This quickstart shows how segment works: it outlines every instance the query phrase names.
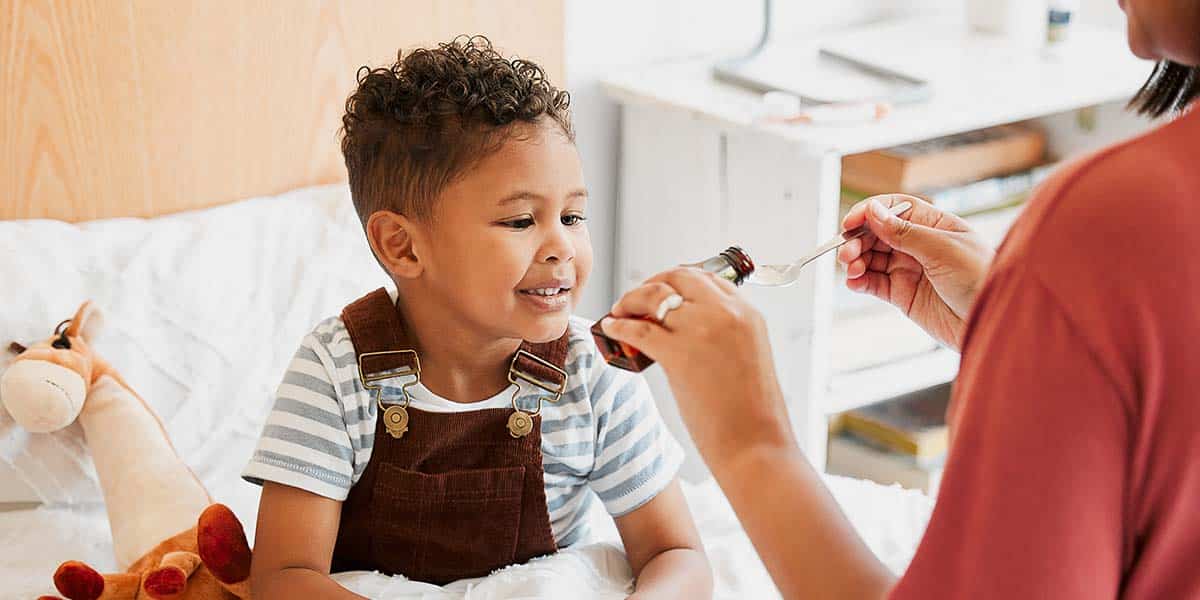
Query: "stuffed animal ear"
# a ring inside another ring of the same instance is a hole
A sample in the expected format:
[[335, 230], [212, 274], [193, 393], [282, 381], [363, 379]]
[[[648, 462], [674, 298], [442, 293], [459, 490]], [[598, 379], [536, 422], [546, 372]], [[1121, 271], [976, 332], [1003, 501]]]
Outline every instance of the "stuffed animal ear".
[[89, 343], [94, 340], [103, 326], [103, 313], [97, 305], [90, 300], [83, 303], [72, 318], [66, 332], [69, 337], [80, 337]]

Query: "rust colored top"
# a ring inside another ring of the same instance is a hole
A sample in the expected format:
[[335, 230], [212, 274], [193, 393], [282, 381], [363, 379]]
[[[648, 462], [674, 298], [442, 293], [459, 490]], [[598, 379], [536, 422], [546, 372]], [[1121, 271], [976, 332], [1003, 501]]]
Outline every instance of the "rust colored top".
[[931, 523], [911, 565], [891, 598], [1088, 598], [1200, 598], [1200, 307], [1200, 268], [1192, 254], [1200, 245], [1200, 112], [1192, 111], [1147, 134], [1105, 150], [1061, 170], [1042, 186], [1006, 239], [969, 318], [960, 371], [948, 415], [952, 428], [952, 446]]

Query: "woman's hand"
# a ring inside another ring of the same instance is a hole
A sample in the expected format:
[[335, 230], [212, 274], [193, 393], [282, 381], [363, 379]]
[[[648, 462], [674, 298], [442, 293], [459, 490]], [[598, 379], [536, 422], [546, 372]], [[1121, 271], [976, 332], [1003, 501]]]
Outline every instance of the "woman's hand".
[[[872, 233], [844, 244], [838, 251], [838, 260], [847, 266], [847, 287], [852, 290], [871, 294], [900, 308], [908, 317], [941, 342], [956, 349], [960, 349], [968, 313], [994, 257], [994, 251], [958, 216], [941, 211], [921, 199], [903, 194], [886, 194], [861, 201], [852, 208], [843, 221], [843, 228], [848, 229], [867, 223]], [[910, 201], [914, 207], [901, 218], [889, 214], [886, 208], [903, 201]]]
[[[631, 344], [656, 360], [666, 373], [681, 414], [699, 451], [714, 472], [740, 453], [767, 445], [784, 446], [796, 444], [776, 377], [764, 321], [758, 311], [742, 298], [731, 283], [696, 268], [677, 268], [655, 276], [620, 299], [602, 326], [612, 338]], [[676, 293], [684, 299], [680, 307], [668, 313], [661, 323], [641, 317], [655, 314], [662, 301]]]
[[[633, 345], [658, 361], [668, 377], [680, 413], [699, 451], [730, 502], [783, 597], [883, 598], [892, 584], [892, 576], [863, 543], [797, 445], [778, 384], [763, 318], [727, 281], [695, 268], [678, 268], [659, 275], [622, 297], [602, 326], [610, 337]], [[666, 299], [677, 292], [685, 301], [659, 322], [640, 317], [655, 314]]]

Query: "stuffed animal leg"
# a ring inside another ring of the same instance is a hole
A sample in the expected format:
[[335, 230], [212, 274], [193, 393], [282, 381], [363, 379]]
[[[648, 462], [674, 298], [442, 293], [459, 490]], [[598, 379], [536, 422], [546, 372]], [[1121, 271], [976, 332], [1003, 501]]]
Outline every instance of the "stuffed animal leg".
[[61, 565], [53, 577], [58, 591], [71, 600], [170, 598], [201, 600], [249, 597], [248, 580], [251, 553], [241, 524], [227, 507], [212, 503], [207, 491], [175, 451], [157, 416], [108, 363], [95, 354], [91, 346], [100, 324], [99, 310], [86, 301], [71, 319], [63, 322], [48, 340], [24, 348], [0, 377], [0, 400], [18, 423], [32, 432], [50, 432], [67, 426], [77, 419], [84, 431], [104, 496], [118, 565], [127, 569], [125, 573], [102, 575], [86, 564], [71, 560]]
[[250, 598], [249, 573], [251, 554], [242, 526], [235, 515], [224, 505], [214, 504], [203, 512], [196, 527], [165, 541], [141, 559], [127, 573], [101, 574], [84, 563], [69, 561], [60, 565], [54, 576], [55, 587], [67, 600], [129, 600], [142, 599], [165, 600], [216, 600], [228, 598]]

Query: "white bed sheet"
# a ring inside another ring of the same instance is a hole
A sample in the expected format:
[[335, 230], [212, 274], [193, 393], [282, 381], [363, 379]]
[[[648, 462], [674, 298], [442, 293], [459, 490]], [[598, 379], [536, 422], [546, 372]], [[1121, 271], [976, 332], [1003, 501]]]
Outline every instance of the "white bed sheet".
[[[237, 478], [254, 446], [272, 401], [272, 393], [301, 338], [317, 323], [363, 293], [388, 282], [368, 252], [344, 185], [311, 188], [158, 219], [120, 219], [73, 225], [49, 221], [0, 221], [0, 343], [41, 339], [85, 299], [95, 299], [106, 311], [108, 326], [96, 346], [159, 413], [177, 449], [218, 500], [231, 505], [252, 536], [259, 489]], [[61, 560], [78, 559], [111, 569], [111, 548], [92, 466], [78, 426], [50, 435], [31, 435], [16, 427], [0, 407], [0, 501], [39, 500], [48, 504], [36, 509], [0, 513], [0, 598], [27, 598], [52, 591], [48, 577]], [[583, 581], [597, 598], [621, 597], [630, 577], [610, 520], [596, 514], [596, 542], [477, 581], [458, 583], [442, 589], [372, 574], [342, 575], [346, 583], [374, 597], [480, 598], [577, 596]], [[839, 501], [876, 553], [897, 573], [908, 563], [932, 504], [924, 495], [855, 480], [828, 478]], [[709, 482], [685, 487], [717, 574], [719, 598], [770, 598], [775, 591], [715, 484]]]
[[[602, 600], [623, 599], [631, 588], [632, 576], [613, 523], [600, 511], [593, 511], [593, 538], [554, 555], [511, 567], [484, 578], [460, 581], [443, 587], [367, 572], [342, 573], [334, 577], [345, 586], [367, 597], [382, 599], [495, 600], [510, 598]], [[67, 559], [83, 560], [102, 570], [112, 568], [113, 559], [106, 518], [101, 505], [0, 511], [0, 598], [32, 598], [54, 592], [50, 577], [59, 563]], [[829, 475], [826, 480], [842, 508], [873, 551], [897, 575], [906, 568], [929, 517], [931, 500], [919, 492]], [[719, 488], [711, 480], [698, 484], [684, 483], [684, 490], [702, 536], [715, 576], [715, 599], [768, 599], [780, 597]], [[244, 521], [251, 518], [258, 498], [256, 490], [232, 482], [214, 493], [217, 499], [230, 504]]]

